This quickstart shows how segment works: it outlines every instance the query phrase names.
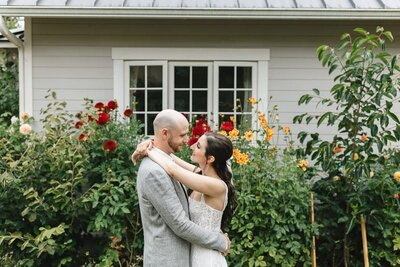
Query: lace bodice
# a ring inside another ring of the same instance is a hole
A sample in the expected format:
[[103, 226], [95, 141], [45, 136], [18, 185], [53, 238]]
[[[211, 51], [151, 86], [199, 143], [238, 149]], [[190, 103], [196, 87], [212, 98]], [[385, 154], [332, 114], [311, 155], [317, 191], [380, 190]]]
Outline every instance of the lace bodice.
[[[211, 207], [206, 204], [204, 200], [203, 194], [200, 201], [197, 201], [189, 197], [189, 208], [192, 221], [202, 227], [211, 230], [216, 231], [220, 231], [221, 227], [221, 223], [223, 211], [218, 210]], [[192, 245], [191, 250], [191, 257], [192, 267], [226, 267], [227, 265], [225, 258], [217, 251], [209, 249], [204, 248], [196, 245]], [[224, 209], [226, 208], [228, 195], [228, 189], [225, 183], [226, 191], [224, 203]]]

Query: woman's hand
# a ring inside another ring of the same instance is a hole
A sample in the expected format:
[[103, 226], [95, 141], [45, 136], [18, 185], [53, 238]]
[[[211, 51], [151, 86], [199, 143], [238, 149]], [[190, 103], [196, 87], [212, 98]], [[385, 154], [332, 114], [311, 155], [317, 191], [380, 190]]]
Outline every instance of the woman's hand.
[[137, 162], [148, 155], [148, 150], [152, 148], [152, 141], [153, 140], [149, 139], [142, 142], [137, 146], [135, 151], [134, 152], [131, 156], [131, 157], [132, 162], [135, 166]]

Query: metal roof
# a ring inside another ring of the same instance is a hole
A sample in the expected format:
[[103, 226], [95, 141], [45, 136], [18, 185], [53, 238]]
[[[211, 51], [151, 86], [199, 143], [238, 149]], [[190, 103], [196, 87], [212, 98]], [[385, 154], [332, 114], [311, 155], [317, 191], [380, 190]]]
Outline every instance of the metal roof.
[[180, 8], [266, 8], [310, 8], [333, 9], [387, 9], [400, 8], [400, 0], [0, 0], [0, 6], [21, 6], [54, 7], [127, 7]]
[[123, 17], [158, 18], [233, 18], [280, 19], [284, 18], [307, 19], [400, 19], [400, 0], [0, 0], [0, 15], [9, 16], [54, 17]]

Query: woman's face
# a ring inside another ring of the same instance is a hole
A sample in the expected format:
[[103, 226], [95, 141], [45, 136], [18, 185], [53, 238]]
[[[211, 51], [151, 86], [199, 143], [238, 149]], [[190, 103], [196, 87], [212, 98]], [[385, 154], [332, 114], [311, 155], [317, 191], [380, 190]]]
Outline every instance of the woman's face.
[[192, 153], [191, 160], [196, 163], [198, 163], [200, 167], [204, 167], [204, 166], [206, 163], [206, 159], [205, 155], [207, 144], [207, 137], [204, 135], [200, 137], [197, 142], [193, 144], [190, 148], [192, 149]]

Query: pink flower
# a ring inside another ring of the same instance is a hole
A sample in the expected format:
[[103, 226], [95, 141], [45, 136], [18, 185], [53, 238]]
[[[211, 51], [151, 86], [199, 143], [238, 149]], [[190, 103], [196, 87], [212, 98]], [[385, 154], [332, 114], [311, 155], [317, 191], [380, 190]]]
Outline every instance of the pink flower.
[[28, 124], [22, 124], [19, 129], [20, 133], [24, 135], [26, 135], [30, 134], [30, 133], [32, 129], [32, 127]]
[[400, 197], [398, 193], [395, 193], [394, 195], [394, 199], [398, 200]]

